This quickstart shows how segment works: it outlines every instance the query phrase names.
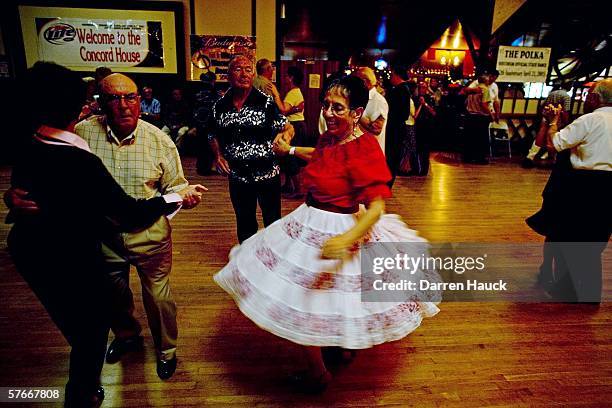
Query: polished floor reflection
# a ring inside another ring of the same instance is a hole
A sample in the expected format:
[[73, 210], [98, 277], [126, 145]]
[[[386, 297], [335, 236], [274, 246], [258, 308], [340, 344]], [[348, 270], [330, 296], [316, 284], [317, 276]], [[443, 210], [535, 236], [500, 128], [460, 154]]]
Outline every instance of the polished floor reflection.
[[[283, 381], [287, 374], [305, 365], [296, 347], [257, 328], [239, 312], [228, 296], [212, 282], [211, 276], [226, 262], [228, 252], [235, 241], [234, 219], [225, 181], [221, 176], [196, 177], [194, 160], [184, 159], [185, 171], [193, 182], [201, 182], [209, 188], [205, 202], [193, 211], [183, 211], [173, 220], [175, 265], [171, 283], [179, 308], [179, 366], [173, 379], [161, 383], [155, 372], [155, 360], [150, 335], [145, 330], [145, 352], [104, 368], [103, 377], [107, 397], [104, 406], [131, 407], [158, 406], [368, 406], [385, 405], [408, 406], [582, 406], [605, 407], [612, 398], [612, 336], [612, 306], [604, 304], [598, 309], [584, 305], [453, 302], [442, 303], [441, 312], [404, 340], [359, 352], [352, 365], [336, 369], [334, 382], [323, 396], [305, 396], [296, 392]], [[549, 174], [544, 170], [525, 170], [516, 164], [499, 160], [488, 166], [462, 165], [450, 155], [433, 155], [431, 175], [423, 178], [398, 178], [387, 211], [401, 214], [409, 225], [433, 242], [538, 242], [542, 240], [524, 224], [523, 219], [539, 208], [541, 191]], [[0, 386], [62, 386], [66, 377], [68, 357], [66, 343], [10, 263], [4, 243], [9, 226], [2, 224], [0, 228], [0, 351], [1, 359]], [[8, 187], [8, 168], [0, 168], [0, 193]], [[298, 201], [283, 201], [283, 215], [299, 205]], [[141, 302], [137, 302], [137, 315], [144, 326], [146, 321]], [[137, 298], [141, 296], [135, 275], [131, 282]], [[6, 216], [6, 208], [0, 203], [0, 216]], [[605, 285], [610, 288], [611, 280], [607, 275]]]

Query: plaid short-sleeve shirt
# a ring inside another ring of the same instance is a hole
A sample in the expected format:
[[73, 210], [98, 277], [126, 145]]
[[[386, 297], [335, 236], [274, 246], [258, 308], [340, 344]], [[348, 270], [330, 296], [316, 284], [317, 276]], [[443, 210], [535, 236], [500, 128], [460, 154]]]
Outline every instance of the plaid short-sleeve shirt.
[[95, 116], [77, 124], [74, 132], [87, 141], [92, 152], [98, 156], [115, 179], [130, 196], [139, 199], [148, 199], [152, 197], [179, 191], [189, 185], [184, 176], [180, 158], [176, 147], [170, 138], [158, 128], [140, 119], [133, 134], [120, 141], [107, 126], [104, 116]]

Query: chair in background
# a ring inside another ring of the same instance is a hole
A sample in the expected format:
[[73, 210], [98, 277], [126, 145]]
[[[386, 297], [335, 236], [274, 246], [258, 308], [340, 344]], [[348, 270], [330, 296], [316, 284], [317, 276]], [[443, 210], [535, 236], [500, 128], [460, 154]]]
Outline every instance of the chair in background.
[[501, 120], [497, 123], [492, 121], [489, 126], [489, 141], [490, 157], [494, 156], [493, 155], [493, 147], [496, 142], [502, 142], [507, 145], [508, 153], [509, 158], [512, 158], [512, 153], [510, 136], [508, 132], [508, 124], [503, 120]]

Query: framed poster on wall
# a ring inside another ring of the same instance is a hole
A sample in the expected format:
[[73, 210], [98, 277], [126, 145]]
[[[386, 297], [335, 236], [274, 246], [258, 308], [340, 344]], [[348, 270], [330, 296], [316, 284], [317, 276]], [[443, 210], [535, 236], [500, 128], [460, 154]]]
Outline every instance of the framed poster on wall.
[[167, 10], [135, 10], [53, 7], [18, 6], [26, 61], [28, 67], [41, 60], [52, 61], [78, 71], [93, 71], [96, 67], [105, 66], [117, 71], [126, 72], [169, 74], [178, 74], [177, 44], [175, 18], [175, 12]]
[[249, 36], [229, 36], [207, 35], [191, 35], [190, 41], [191, 49], [191, 80], [199, 80], [201, 74], [211, 71], [215, 73], [218, 81], [223, 82], [227, 82], [227, 73], [229, 61], [236, 55], [245, 55], [253, 61], [255, 61], [256, 49], [256, 44], [255, 37]]

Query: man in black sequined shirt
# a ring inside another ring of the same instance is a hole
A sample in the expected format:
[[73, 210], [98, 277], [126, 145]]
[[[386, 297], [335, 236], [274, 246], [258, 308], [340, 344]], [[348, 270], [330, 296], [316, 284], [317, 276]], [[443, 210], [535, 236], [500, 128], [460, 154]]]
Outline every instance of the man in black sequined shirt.
[[280, 169], [272, 148], [276, 140], [282, 137], [288, 144], [294, 133], [293, 128], [279, 111], [272, 98], [252, 87], [254, 70], [252, 61], [244, 56], [237, 56], [230, 63], [228, 69], [228, 77], [231, 87], [224, 96], [214, 104], [209, 129], [209, 141], [215, 156], [215, 165], [218, 171], [229, 176], [229, 184], [230, 196], [236, 216], [238, 239], [242, 242], [257, 232], [256, 206], [259, 202], [265, 227], [280, 218]]

